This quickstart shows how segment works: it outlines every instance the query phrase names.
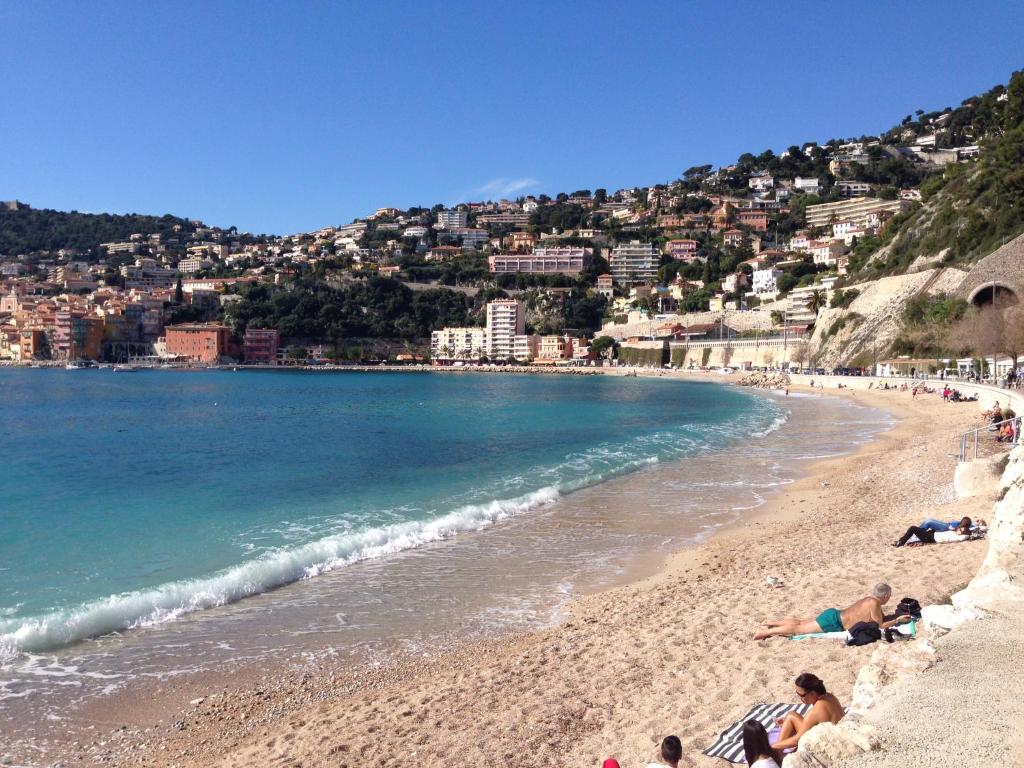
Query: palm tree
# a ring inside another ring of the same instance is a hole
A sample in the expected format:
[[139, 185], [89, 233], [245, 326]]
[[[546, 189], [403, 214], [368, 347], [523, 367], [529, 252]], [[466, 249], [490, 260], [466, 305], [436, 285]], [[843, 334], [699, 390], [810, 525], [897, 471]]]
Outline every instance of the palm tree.
[[825, 307], [825, 297], [824, 292], [818, 290], [811, 293], [806, 305], [806, 309], [817, 315], [821, 308]]

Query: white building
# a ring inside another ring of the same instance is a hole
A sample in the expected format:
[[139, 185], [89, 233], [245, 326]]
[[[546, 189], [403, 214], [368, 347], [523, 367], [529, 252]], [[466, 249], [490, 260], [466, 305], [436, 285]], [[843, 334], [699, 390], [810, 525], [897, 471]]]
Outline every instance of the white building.
[[200, 257], [182, 259], [178, 263], [177, 268], [180, 273], [187, 274], [193, 274], [202, 270], [212, 268], [213, 262], [208, 259]]
[[427, 227], [419, 225], [416, 225], [406, 228], [401, 235], [405, 238], [421, 238], [427, 235]]
[[437, 361], [451, 361], [460, 360], [464, 361], [477, 360], [485, 354], [486, 345], [485, 340], [485, 329], [477, 327], [451, 327], [435, 331], [431, 334], [431, 359]]
[[658, 268], [660, 264], [660, 255], [651, 243], [642, 243], [638, 241], [633, 241], [627, 244], [619, 244], [612, 252], [609, 259], [610, 269], [613, 278], [616, 283], [630, 285], [652, 281], [656, 278]]
[[459, 243], [464, 250], [473, 250], [480, 247], [488, 242], [489, 238], [489, 232], [484, 229], [462, 227], [460, 228], [452, 228], [440, 233], [438, 239], [439, 243], [452, 244]]
[[513, 342], [513, 357], [519, 361], [531, 361], [538, 357], [541, 337], [536, 334], [523, 335], [515, 336]]
[[508, 299], [500, 299], [488, 303], [486, 311], [486, 353], [489, 358], [497, 360], [505, 360], [513, 357], [515, 350], [515, 336], [525, 335], [525, 306], [516, 300]]
[[738, 292], [747, 286], [747, 278], [746, 274], [742, 272], [728, 274], [722, 281], [722, 287], [725, 292], [730, 293], [734, 293]]
[[468, 223], [468, 212], [460, 210], [443, 210], [438, 212], [436, 228], [442, 229], [465, 228]]
[[799, 191], [804, 193], [816, 195], [820, 192], [821, 186], [818, 177], [810, 177], [806, 178], [797, 176], [794, 181], [794, 188]]
[[748, 179], [748, 184], [750, 189], [756, 192], [764, 192], [774, 188], [774, 179], [771, 175], [764, 173], [752, 174]]
[[871, 185], [867, 183], [855, 181], [838, 181], [836, 185], [840, 192], [845, 197], [851, 197], [869, 195], [872, 191]]
[[771, 267], [764, 269], [754, 269], [752, 276], [752, 289], [753, 293], [759, 296], [770, 295], [774, 295], [778, 293], [777, 279], [782, 275], [781, 270]]
[[838, 257], [844, 255], [847, 249], [842, 240], [829, 240], [827, 241], [813, 241], [809, 250], [813, 258], [814, 263], [827, 266], [836, 266]]

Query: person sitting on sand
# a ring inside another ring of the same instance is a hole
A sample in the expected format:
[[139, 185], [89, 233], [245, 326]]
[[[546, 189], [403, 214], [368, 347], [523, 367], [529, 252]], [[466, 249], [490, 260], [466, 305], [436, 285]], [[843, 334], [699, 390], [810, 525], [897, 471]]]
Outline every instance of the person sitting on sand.
[[970, 536], [972, 523], [970, 517], [964, 517], [956, 527], [952, 530], [935, 531], [922, 526], [910, 526], [904, 534], [892, 546], [899, 547], [905, 546], [912, 536], [916, 536], [923, 544], [948, 543], [966, 540]]
[[845, 714], [842, 706], [835, 696], [827, 692], [824, 684], [816, 675], [804, 672], [795, 679], [796, 693], [801, 702], [810, 705], [810, 709], [804, 716], [792, 711], [783, 718], [778, 718], [775, 722], [780, 728], [779, 738], [770, 746], [776, 750], [782, 751], [796, 747], [803, 735], [817, 725], [826, 722], [837, 724]]
[[908, 616], [886, 622], [880, 607], [888, 602], [892, 593], [891, 586], [882, 582], [874, 587], [872, 594], [861, 599], [842, 610], [831, 608], [825, 610], [816, 618], [789, 618], [765, 623], [767, 628], [756, 633], [754, 639], [759, 640], [777, 636], [790, 636], [823, 632], [841, 632], [862, 621], [876, 622], [882, 630], [910, 620]]
[[682, 757], [682, 748], [680, 739], [674, 735], [669, 735], [664, 738], [660, 746], [659, 755], [659, 759], [664, 762], [655, 762], [648, 764], [647, 768], [678, 768]]
[[1013, 419], [1002, 424], [998, 429], [996, 438], [997, 442], [1007, 442], [1011, 443], [1015, 442], [1016, 430], [1016, 425]]
[[993, 424], [1003, 420], [1002, 410], [997, 400], [991, 409], [982, 412], [981, 416], [982, 420], [987, 421]]
[[771, 746], [767, 732], [761, 723], [753, 719], [745, 722], [742, 731], [743, 739], [744, 757], [749, 768], [780, 768], [782, 761], [782, 754]]

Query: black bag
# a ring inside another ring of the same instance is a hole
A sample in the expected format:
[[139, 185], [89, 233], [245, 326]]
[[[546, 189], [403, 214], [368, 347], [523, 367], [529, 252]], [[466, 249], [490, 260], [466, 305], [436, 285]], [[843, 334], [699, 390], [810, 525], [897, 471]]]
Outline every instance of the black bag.
[[879, 625], [875, 622], [858, 622], [849, 629], [850, 638], [846, 642], [846, 646], [860, 646], [870, 644], [878, 641], [882, 638], [882, 633]]
[[921, 618], [921, 605], [915, 598], [909, 597], [903, 597], [895, 609], [894, 616], [908, 615], [914, 618]]

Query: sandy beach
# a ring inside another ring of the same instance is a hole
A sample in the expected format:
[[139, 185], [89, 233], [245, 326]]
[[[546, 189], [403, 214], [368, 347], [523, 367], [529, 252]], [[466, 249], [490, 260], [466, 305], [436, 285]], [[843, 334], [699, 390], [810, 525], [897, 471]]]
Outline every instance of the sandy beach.
[[[685, 757], [698, 766], [717, 763], [700, 752], [754, 702], [793, 700], [791, 679], [801, 671], [815, 671], [842, 700], [873, 647], [846, 648], [833, 641], [751, 640], [752, 634], [766, 619], [815, 615], [825, 608], [850, 604], [879, 580], [892, 583], [896, 596], [911, 595], [925, 603], [944, 600], [972, 576], [985, 554], [984, 542], [894, 550], [889, 544], [908, 526], [928, 517], [988, 516], [991, 499], [953, 500], [951, 437], [979, 423], [977, 406], [948, 404], [933, 396], [911, 400], [909, 392], [829, 392], [892, 412], [899, 425], [853, 455], [816, 463], [808, 475], [738, 524], [720, 532], [703, 545], [671, 555], [643, 580], [574, 601], [569, 620], [551, 629], [460, 647], [438, 656], [398, 659], [392, 664], [354, 669], [322, 663], [294, 676], [269, 677], [256, 687], [234, 688], [229, 680], [217, 680], [174, 717], [154, 718], [151, 728], [118, 727], [118, 712], [107, 712], [92, 744], [83, 742], [68, 759], [80, 764], [207, 766], [292, 765], [379, 766], [409, 763], [468, 766], [528, 761], [532, 765], [591, 766], [612, 755], [625, 766], [646, 765], [663, 735], [676, 732], [683, 740]], [[785, 581], [781, 589], [767, 586], [768, 575]]]

